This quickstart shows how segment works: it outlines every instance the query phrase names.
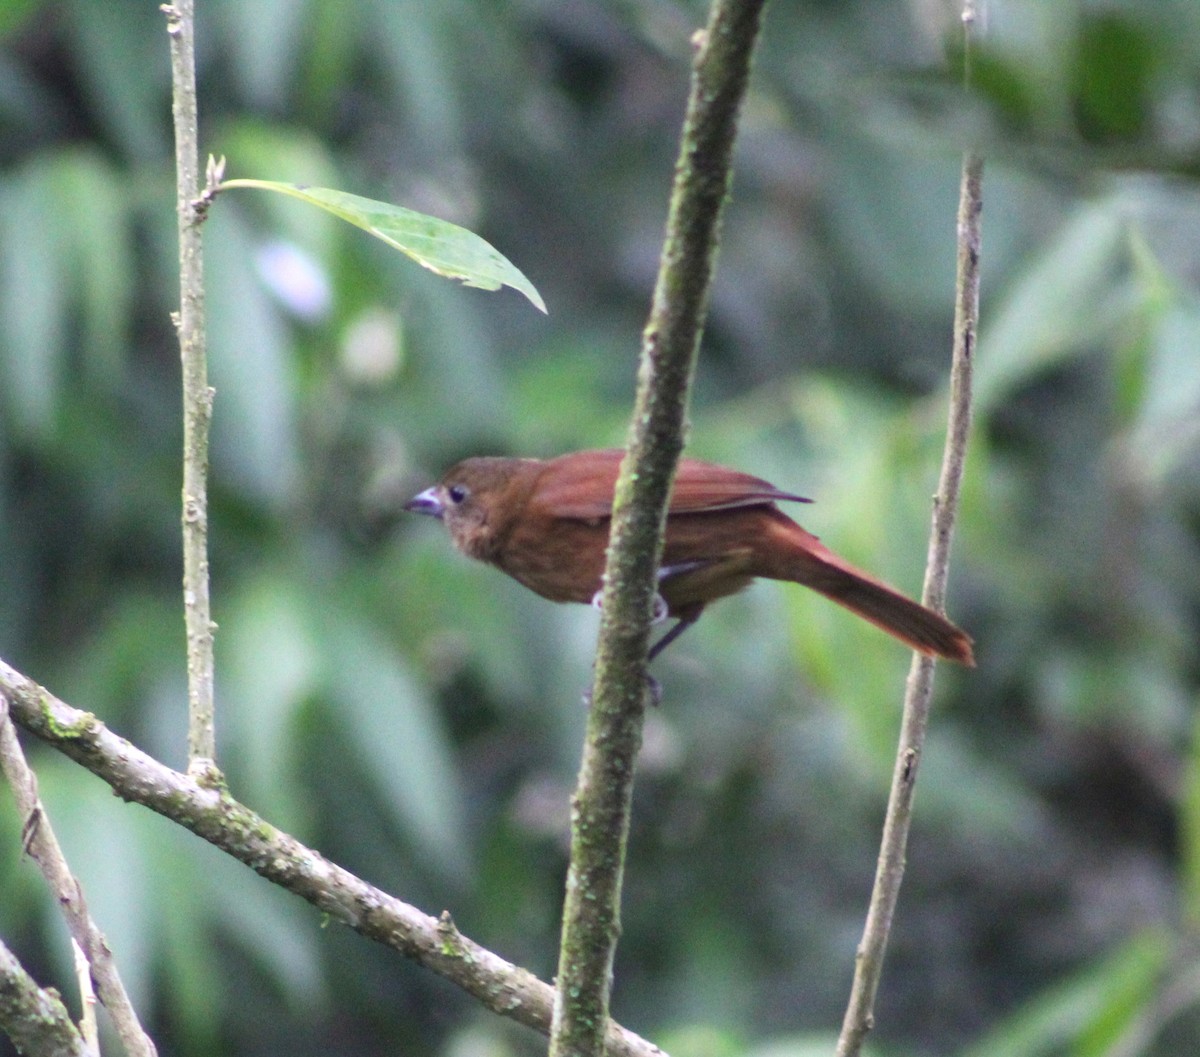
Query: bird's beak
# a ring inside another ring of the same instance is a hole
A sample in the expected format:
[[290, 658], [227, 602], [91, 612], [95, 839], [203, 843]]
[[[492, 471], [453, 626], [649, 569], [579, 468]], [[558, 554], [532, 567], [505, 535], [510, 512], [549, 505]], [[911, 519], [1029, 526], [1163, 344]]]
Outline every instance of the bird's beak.
[[404, 505], [405, 510], [431, 516], [439, 519], [443, 517], [444, 507], [438, 495], [438, 487], [434, 486], [425, 490], [417, 495]]

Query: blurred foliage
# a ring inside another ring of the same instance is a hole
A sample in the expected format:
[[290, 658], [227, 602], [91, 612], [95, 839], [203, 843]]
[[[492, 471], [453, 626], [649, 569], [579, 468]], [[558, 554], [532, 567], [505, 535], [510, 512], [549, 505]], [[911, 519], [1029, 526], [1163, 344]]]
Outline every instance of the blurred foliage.
[[[790, 0], [772, 5], [739, 146], [739, 165], [694, 404], [690, 448], [815, 497], [804, 523], [849, 557], [916, 592], [940, 447], [951, 315], [958, 155], [967, 141], [986, 148], [984, 328], [978, 350], [978, 406], [949, 609], [977, 637], [979, 669], [942, 672], [904, 892], [879, 1001], [874, 1054], [1179, 1054], [1200, 1043], [1200, 760], [1195, 713], [1200, 625], [1200, 7], [1192, 0], [989, 3], [986, 43], [970, 57], [978, 91], [961, 92], [952, 3]], [[443, 217], [480, 233], [526, 273], [550, 305], [548, 320], [512, 291], [489, 295], [438, 280], [349, 226], [277, 196], [221, 195], [206, 227], [211, 374], [217, 389], [211, 511], [221, 759], [235, 794], [325, 853], [547, 978], [553, 973], [570, 792], [596, 620], [587, 608], [556, 607], [455, 556], [434, 525], [400, 514], [401, 503], [459, 457], [484, 452], [546, 454], [623, 439], [701, 4], [684, 0], [469, 1], [210, 0], [198, 6], [203, 148], [229, 158], [229, 175], [339, 188]], [[0, 0], [0, 655], [170, 763], [183, 763], [185, 697], [178, 527], [180, 445], [168, 52], [160, 13], [136, 0]], [[618, 1018], [679, 1056], [829, 1053], [847, 989], [871, 877], [907, 659], [903, 649], [820, 599], [770, 583], [719, 605], [658, 665], [666, 700], [648, 719], [614, 997]], [[149, 813], [123, 805], [71, 763], [31, 746], [50, 812], [164, 1053], [528, 1054], [541, 1048], [533, 1034], [499, 1022], [435, 977], [361, 941]], [[0, 793], [0, 930], [42, 980], [73, 994], [63, 930], [19, 846], [20, 821]]]

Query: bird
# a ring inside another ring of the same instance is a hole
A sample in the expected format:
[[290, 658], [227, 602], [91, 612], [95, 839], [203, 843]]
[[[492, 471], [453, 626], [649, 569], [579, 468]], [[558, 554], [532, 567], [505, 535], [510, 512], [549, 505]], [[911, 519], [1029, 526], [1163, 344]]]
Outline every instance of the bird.
[[[709, 603], [738, 592], [758, 578], [799, 583], [827, 597], [921, 653], [974, 667], [973, 639], [951, 621], [841, 558], [779, 508], [781, 502], [808, 503], [805, 497], [782, 490], [760, 478], [705, 461], [685, 457], [679, 461], [667, 512], [663, 553], [657, 576], [658, 606], [677, 622], [648, 651], [651, 661], [700, 618]], [[555, 602], [598, 603], [602, 585], [616, 479], [624, 451], [609, 449], [575, 452], [548, 459], [489, 456], [467, 458], [450, 468], [439, 482], [410, 499], [404, 509], [442, 520], [456, 549], [471, 558], [490, 564], [541, 596]]]

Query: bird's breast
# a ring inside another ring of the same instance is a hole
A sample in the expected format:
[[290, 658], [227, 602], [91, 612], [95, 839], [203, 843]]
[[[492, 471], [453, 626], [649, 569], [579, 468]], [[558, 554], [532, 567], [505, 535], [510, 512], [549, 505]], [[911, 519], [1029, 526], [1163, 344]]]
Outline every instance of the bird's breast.
[[522, 518], [508, 535], [491, 560], [496, 566], [541, 596], [557, 602], [590, 602], [601, 586], [609, 528], [608, 521], [564, 519], [548, 517]]

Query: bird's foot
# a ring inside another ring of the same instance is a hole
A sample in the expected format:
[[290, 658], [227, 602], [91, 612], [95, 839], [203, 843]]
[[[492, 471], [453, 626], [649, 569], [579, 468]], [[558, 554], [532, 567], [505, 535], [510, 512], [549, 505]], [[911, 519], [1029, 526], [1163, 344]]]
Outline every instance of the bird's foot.
[[651, 622], [652, 626], [656, 625], [666, 620], [669, 614], [669, 605], [660, 593], [655, 593], [653, 601], [653, 610]]
[[[653, 608], [651, 620], [651, 626], [657, 625], [667, 618], [669, 614], [669, 607], [662, 595], [656, 592], [653, 599]], [[598, 611], [602, 610], [603, 600], [603, 588], [594, 594], [590, 604]]]
[[645, 675], [646, 690], [652, 707], [656, 707], [660, 705], [663, 697], [663, 687], [661, 682], [648, 672]]

